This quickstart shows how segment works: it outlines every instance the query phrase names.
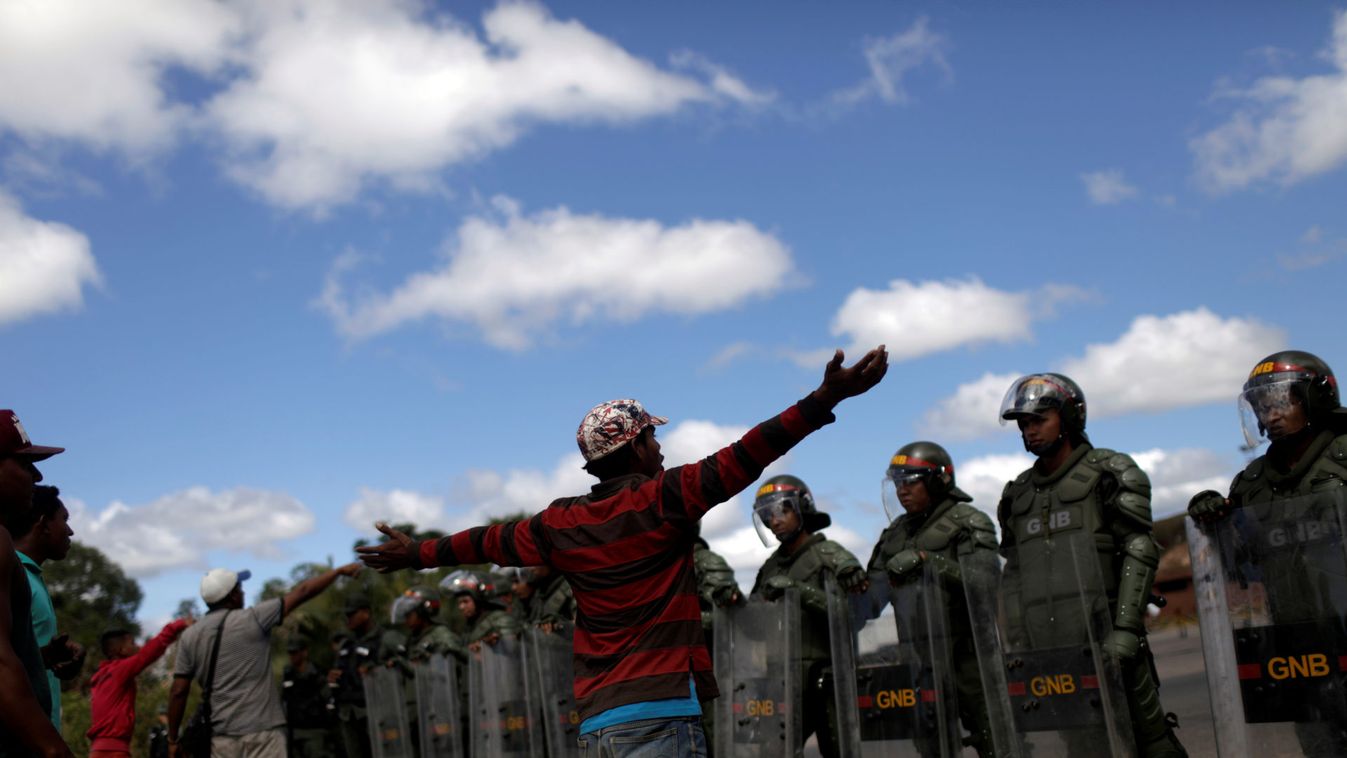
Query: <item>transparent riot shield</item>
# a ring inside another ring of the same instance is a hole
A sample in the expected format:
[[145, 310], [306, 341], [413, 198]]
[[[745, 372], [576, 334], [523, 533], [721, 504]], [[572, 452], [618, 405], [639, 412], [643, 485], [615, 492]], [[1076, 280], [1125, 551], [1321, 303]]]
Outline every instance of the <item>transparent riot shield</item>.
[[714, 612], [714, 670], [722, 694], [716, 701], [715, 755], [739, 758], [764, 758], [795, 755], [801, 748], [801, 722], [795, 708], [800, 701], [800, 655], [799, 650], [801, 623], [798, 592], [790, 589], [780, 601], [772, 602], [753, 600], [739, 607], [716, 608]]
[[368, 726], [374, 758], [413, 758], [414, 752], [410, 732], [408, 728], [401, 673], [397, 670], [379, 666], [366, 673], [363, 678], [363, 685], [366, 702]]
[[1048, 534], [1012, 549], [1003, 549], [1004, 558], [982, 551], [959, 558], [997, 756], [1062, 755], [1136, 755], [1120, 667], [1114, 659], [1104, 655], [1099, 645], [1113, 626], [1099, 555], [1092, 536], [1078, 533]]
[[961, 750], [951, 663], [951, 652], [943, 590], [929, 565], [910, 582], [893, 588], [884, 573], [873, 574], [867, 597], [849, 598], [830, 575], [825, 578], [840, 739], [843, 755], [872, 756], [957, 756]]
[[532, 712], [528, 705], [524, 644], [518, 637], [504, 636], [495, 644], [480, 643], [480, 649], [469, 654], [470, 710], [470, 754], [475, 758], [523, 757], [532, 755]]
[[1347, 756], [1347, 545], [1347, 488], [1337, 487], [1322, 493], [1235, 508], [1230, 515], [1213, 524], [1198, 526], [1190, 518], [1186, 522], [1213, 714], [1217, 724], [1217, 746], [1221, 757], [1286, 755]]
[[420, 734], [420, 758], [462, 758], [463, 748], [458, 682], [460, 674], [458, 661], [439, 654], [413, 664]]
[[531, 682], [531, 697], [539, 711], [542, 736], [549, 756], [567, 756], [576, 752], [580, 720], [574, 694], [572, 629], [564, 628], [549, 632], [534, 628], [526, 633]]

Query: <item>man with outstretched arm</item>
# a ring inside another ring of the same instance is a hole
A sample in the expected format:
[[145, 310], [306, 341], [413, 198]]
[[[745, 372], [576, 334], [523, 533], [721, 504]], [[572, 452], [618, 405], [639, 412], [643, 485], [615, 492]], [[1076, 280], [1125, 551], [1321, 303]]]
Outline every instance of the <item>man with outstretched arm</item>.
[[700, 703], [718, 695], [702, 628], [693, 557], [697, 523], [713, 505], [726, 501], [757, 479], [765, 468], [809, 434], [834, 420], [832, 409], [844, 399], [864, 393], [878, 383], [887, 371], [887, 353], [882, 345], [844, 369], [840, 349], [829, 362], [820, 387], [776, 417], [751, 429], [742, 439], [697, 463], [665, 470], [654, 428], [668, 420], [648, 413], [636, 400], [615, 400], [593, 407], [583, 420], [576, 436], [589, 473], [600, 480], [587, 495], [560, 499], [529, 519], [466, 530], [438, 540], [416, 541], [382, 523], [377, 527], [392, 539], [381, 545], [358, 549], [364, 562], [380, 571], [492, 562], [505, 566], [547, 565], [562, 573], [572, 586], [578, 609], [574, 637], [574, 689], [581, 720], [579, 744], [583, 755], [620, 755], [663, 748], [676, 755], [706, 755]]

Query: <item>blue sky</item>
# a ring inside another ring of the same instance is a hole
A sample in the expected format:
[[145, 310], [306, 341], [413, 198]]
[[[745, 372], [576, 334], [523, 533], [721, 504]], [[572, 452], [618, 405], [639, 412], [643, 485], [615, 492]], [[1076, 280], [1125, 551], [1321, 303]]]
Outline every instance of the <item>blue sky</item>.
[[[996, 405], [1014, 373], [1065, 369], [1085, 385], [1095, 443], [1133, 453], [1153, 473], [1159, 514], [1175, 513], [1195, 490], [1225, 484], [1242, 463], [1234, 398], [1252, 362], [1277, 348], [1300, 347], [1347, 367], [1334, 307], [1347, 259], [1347, 10], [1329, 3], [1016, 7], [979, 3], [732, 4], [179, 2], [167, 7], [147, 1], [99, 11], [77, 3], [0, 3], [0, 344], [9, 359], [0, 405], [16, 408], [36, 441], [70, 448], [44, 468], [75, 508], [77, 536], [108, 551], [144, 582], [146, 619], [164, 618], [210, 565], [248, 566], [265, 578], [307, 559], [344, 558], [375, 515], [455, 529], [587, 488], [573, 441], [583, 411], [600, 400], [633, 395], [673, 422], [661, 432], [671, 464], [706, 454], [816, 385], [827, 350], [887, 343], [896, 360], [885, 383], [779, 465], [809, 481], [835, 519], [830, 534], [865, 557], [884, 522], [878, 485], [891, 452], [911, 439], [932, 438], [952, 449], [961, 481], [986, 509], [1024, 460], [1016, 434], [996, 424]], [[764, 554], [739, 500], [712, 515], [705, 531], [748, 581]]]

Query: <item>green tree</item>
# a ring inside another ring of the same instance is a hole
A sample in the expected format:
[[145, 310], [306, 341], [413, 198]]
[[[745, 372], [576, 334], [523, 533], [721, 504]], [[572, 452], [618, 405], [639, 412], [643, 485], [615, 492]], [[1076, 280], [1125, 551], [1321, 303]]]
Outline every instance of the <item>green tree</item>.
[[141, 629], [134, 617], [143, 599], [143, 593], [137, 581], [127, 575], [120, 567], [97, 548], [74, 542], [67, 557], [61, 561], [49, 561], [44, 566], [44, 577], [56, 611], [58, 633], [69, 634], [71, 639], [89, 649], [91, 658], [96, 656], [99, 636], [108, 629], [121, 628], [139, 636]]

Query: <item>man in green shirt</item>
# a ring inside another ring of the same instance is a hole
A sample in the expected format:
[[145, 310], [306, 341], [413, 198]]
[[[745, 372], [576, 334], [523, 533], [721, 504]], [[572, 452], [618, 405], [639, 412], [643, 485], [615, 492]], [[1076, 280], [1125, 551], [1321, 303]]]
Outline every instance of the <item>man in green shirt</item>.
[[17, 524], [13, 535], [18, 556], [26, 571], [32, 598], [32, 624], [37, 643], [43, 649], [51, 698], [51, 721], [60, 730], [61, 714], [60, 680], [68, 681], [79, 675], [86, 654], [82, 647], [57, 634], [57, 621], [52, 601], [44, 580], [42, 567], [46, 562], [63, 560], [69, 552], [73, 531], [69, 525], [69, 513], [59, 497], [59, 488], [37, 484], [34, 488], [33, 506], [27, 517]]

